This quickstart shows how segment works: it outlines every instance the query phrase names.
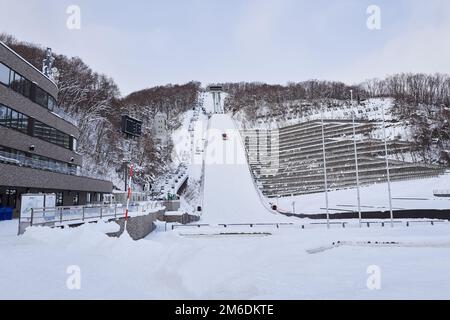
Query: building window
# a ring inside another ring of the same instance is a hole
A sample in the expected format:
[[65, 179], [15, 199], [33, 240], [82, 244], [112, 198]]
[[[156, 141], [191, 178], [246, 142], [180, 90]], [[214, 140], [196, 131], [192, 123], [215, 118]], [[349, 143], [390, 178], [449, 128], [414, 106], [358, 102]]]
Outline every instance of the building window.
[[5, 64], [0, 63], [0, 82], [7, 86], [9, 86], [10, 69], [4, 65]]
[[32, 84], [32, 82], [18, 73], [1, 63], [0, 64], [0, 82], [5, 85], [43, 107], [53, 111], [57, 103], [55, 99], [43, 89], [37, 86]]
[[5, 163], [22, 166], [29, 167], [36, 169], [45, 170], [64, 174], [77, 175], [77, 166], [75, 165], [41, 156], [37, 155], [31, 155], [27, 153], [17, 150], [6, 147], [0, 146], [0, 162]]
[[48, 107], [48, 95], [45, 91], [38, 87], [36, 87], [35, 92], [35, 102], [42, 106], [46, 108]]
[[74, 206], [78, 206], [79, 204], [79, 193], [75, 193], [73, 197], [73, 204]]
[[17, 192], [17, 190], [15, 189], [6, 189], [5, 196], [4, 206], [7, 207], [16, 208]]
[[47, 108], [51, 111], [53, 111], [57, 104], [55, 99], [49, 95], [48, 96], [48, 103]]
[[0, 105], [0, 125], [14, 129], [18, 130], [24, 133], [27, 133], [28, 129], [28, 116], [25, 115], [7, 107], [2, 105]]
[[77, 139], [73, 137], [72, 138], [72, 151], [77, 151]]
[[56, 194], [56, 204], [57, 208], [59, 206], [63, 206], [63, 192], [59, 192], [57, 193]]
[[91, 203], [91, 193], [87, 193], [87, 202], [86, 200], [87, 204], [89, 204]]
[[10, 82], [10, 87], [15, 91], [23, 95], [28, 98], [30, 97], [31, 86], [31, 82], [16, 72], [11, 71]]
[[34, 127], [34, 136], [38, 138], [42, 139], [46, 141], [63, 147], [70, 150], [70, 136], [41, 122], [36, 120]]

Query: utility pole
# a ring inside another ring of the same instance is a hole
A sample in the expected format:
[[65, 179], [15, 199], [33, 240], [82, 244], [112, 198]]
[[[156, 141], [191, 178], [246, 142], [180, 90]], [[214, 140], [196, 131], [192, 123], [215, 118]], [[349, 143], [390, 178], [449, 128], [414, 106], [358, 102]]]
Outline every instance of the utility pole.
[[386, 166], [387, 178], [388, 185], [389, 201], [390, 216], [391, 222], [391, 227], [394, 227], [393, 215], [392, 202], [392, 198], [391, 187], [390, 176], [389, 161], [388, 156], [387, 137], [386, 133], [385, 116], [385, 112], [383, 103], [381, 107], [382, 109], [383, 130], [384, 139], [385, 155]]
[[359, 172], [358, 161], [357, 150], [356, 133], [355, 114], [355, 110], [353, 100], [353, 90], [350, 90], [351, 98], [352, 117], [353, 133], [354, 150], [355, 166], [356, 175], [357, 191], [357, 200], [358, 210], [359, 226], [361, 229], [362, 225], [362, 215], [361, 210], [360, 191]]
[[327, 170], [326, 159], [325, 138], [324, 128], [323, 113], [323, 106], [321, 106], [321, 122], [322, 136], [323, 152], [323, 156], [324, 176], [324, 182], [325, 194], [326, 208], [327, 226], [328, 230], [330, 228], [329, 209], [328, 191]]

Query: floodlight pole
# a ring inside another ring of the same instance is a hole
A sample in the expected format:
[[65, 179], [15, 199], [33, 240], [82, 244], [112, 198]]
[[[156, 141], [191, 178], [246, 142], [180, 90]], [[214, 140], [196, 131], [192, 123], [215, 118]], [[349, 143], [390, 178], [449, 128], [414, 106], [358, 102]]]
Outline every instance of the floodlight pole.
[[321, 123], [322, 135], [323, 155], [324, 176], [325, 200], [326, 202], [326, 209], [327, 227], [329, 230], [330, 226], [329, 208], [328, 189], [327, 170], [326, 159], [325, 138], [324, 128], [323, 113], [323, 105], [321, 108]]
[[390, 215], [391, 223], [391, 227], [394, 227], [393, 213], [392, 204], [392, 198], [391, 187], [390, 176], [389, 161], [388, 156], [387, 137], [386, 133], [385, 116], [385, 112], [383, 103], [381, 107], [382, 111], [383, 131], [384, 138], [385, 156], [386, 165], [387, 179], [388, 185], [389, 203]]
[[357, 187], [357, 198], [358, 212], [359, 226], [361, 229], [362, 225], [362, 216], [361, 209], [360, 190], [359, 171], [358, 162], [357, 149], [356, 134], [355, 113], [354, 105], [353, 100], [353, 90], [350, 90], [351, 98], [352, 119], [353, 131], [354, 152], [355, 164], [356, 179]]

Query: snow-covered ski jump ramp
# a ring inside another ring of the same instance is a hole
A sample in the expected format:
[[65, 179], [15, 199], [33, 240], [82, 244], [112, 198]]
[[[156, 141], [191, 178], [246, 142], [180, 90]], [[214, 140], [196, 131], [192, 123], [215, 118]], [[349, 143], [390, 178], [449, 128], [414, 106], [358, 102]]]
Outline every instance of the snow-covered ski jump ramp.
[[[239, 132], [230, 116], [226, 114], [214, 114], [211, 118], [210, 128], [208, 132], [205, 154], [205, 171], [203, 212], [202, 222], [211, 224], [228, 223], [246, 223], [285, 222], [292, 219], [271, 212], [263, 203], [256, 190], [247, 162], [245, 150]], [[226, 138], [222, 135], [226, 133]]]

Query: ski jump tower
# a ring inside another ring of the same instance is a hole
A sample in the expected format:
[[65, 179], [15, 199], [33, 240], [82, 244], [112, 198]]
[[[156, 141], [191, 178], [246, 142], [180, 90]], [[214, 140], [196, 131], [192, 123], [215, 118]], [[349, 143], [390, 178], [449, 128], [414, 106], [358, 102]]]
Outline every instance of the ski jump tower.
[[223, 87], [219, 85], [212, 85], [208, 87], [208, 91], [212, 93], [213, 99], [214, 109], [214, 113], [218, 113], [223, 114], [224, 112], [224, 110], [221, 103], [221, 94], [223, 91]]

